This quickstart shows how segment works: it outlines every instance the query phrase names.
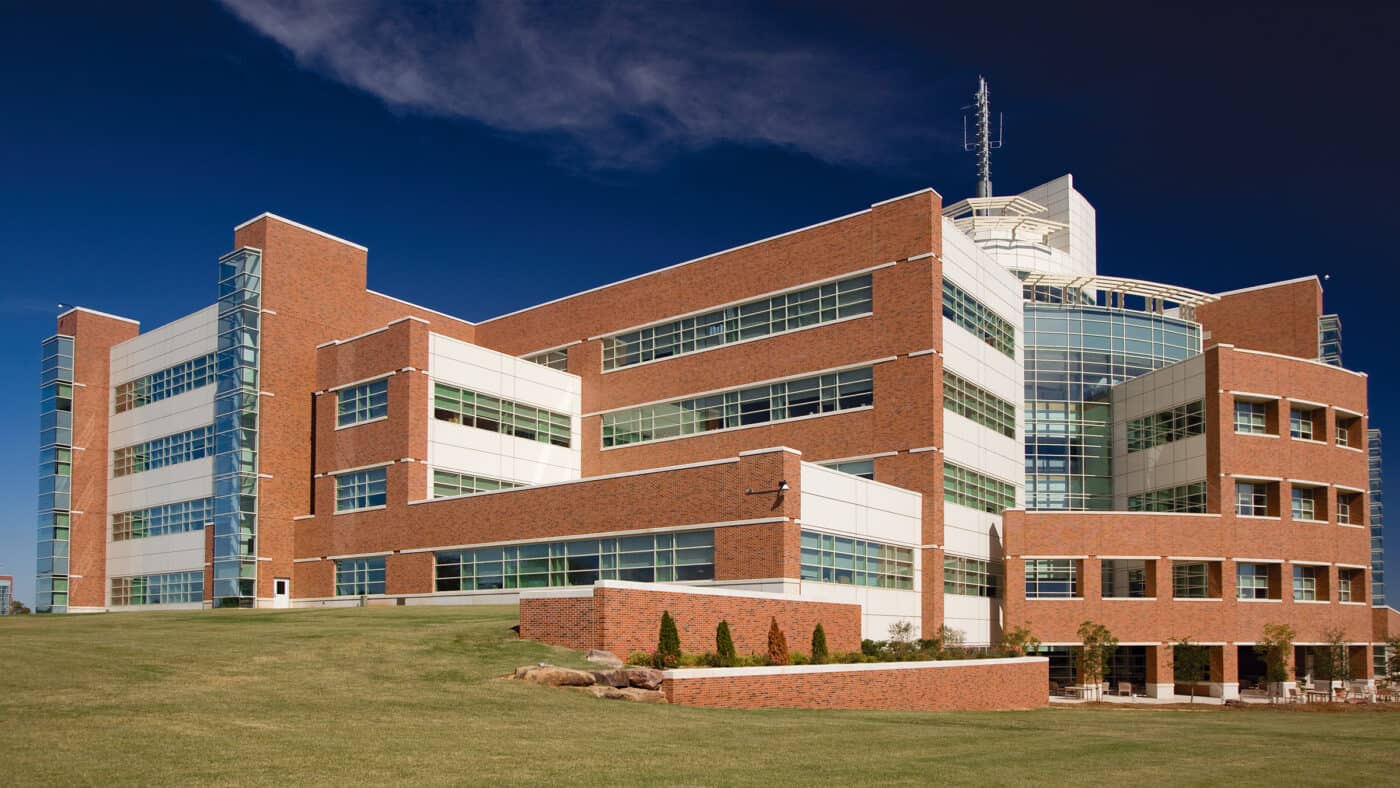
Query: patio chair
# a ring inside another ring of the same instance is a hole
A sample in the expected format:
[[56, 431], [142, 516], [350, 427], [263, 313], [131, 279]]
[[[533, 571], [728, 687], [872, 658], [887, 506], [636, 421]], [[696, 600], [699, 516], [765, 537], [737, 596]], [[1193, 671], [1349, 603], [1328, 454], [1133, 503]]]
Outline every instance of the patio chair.
[[1282, 699], [1287, 703], [1302, 703], [1302, 696], [1299, 689], [1296, 687], [1288, 687], [1286, 696]]
[[1131, 698], [1133, 697], [1132, 686], [1131, 682], [1123, 681], [1118, 682], [1118, 688], [1117, 695], [1121, 697], [1124, 696]]

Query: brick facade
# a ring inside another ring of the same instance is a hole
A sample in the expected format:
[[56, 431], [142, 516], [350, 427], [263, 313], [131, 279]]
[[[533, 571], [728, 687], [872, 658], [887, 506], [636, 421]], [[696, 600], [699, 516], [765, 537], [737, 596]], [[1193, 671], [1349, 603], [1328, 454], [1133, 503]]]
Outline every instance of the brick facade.
[[1194, 317], [1202, 324], [1204, 344], [1231, 344], [1239, 347], [1313, 360], [1318, 356], [1318, 319], [1323, 313], [1321, 284], [1315, 277], [1261, 286], [1224, 294], [1218, 301], [1197, 306]]
[[876, 709], [910, 711], [973, 711], [1034, 709], [1047, 707], [1048, 664], [1041, 658], [931, 662], [667, 671], [662, 688], [670, 702], [684, 705], [724, 708]]
[[[790, 651], [809, 653], [812, 632], [819, 622], [825, 631], [829, 649], [834, 652], [858, 652], [861, 640], [861, 609], [859, 605], [820, 602], [752, 592], [726, 592], [721, 589], [697, 589], [685, 587], [603, 581], [592, 587], [590, 597], [546, 593], [521, 595], [521, 637], [573, 648], [602, 648], [624, 657], [634, 651], [652, 651], [656, 648], [662, 614], [669, 611], [676, 623], [684, 653], [713, 653], [716, 648], [716, 628], [721, 621], [727, 621], [738, 654], [767, 654], [768, 631], [774, 618], [785, 633]], [[586, 635], [589, 625], [593, 627], [591, 638]]]

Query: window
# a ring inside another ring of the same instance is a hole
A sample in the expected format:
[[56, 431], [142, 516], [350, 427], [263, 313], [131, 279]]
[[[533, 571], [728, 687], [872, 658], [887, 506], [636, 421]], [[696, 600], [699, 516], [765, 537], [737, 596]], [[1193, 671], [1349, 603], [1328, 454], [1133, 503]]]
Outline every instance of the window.
[[110, 578], [111, 606], [125, 606], [188, 603], [199, 603], [203, 601], [204, 571], [191, 571], [153, 575]]
[[1269, 484], [1261, 482], [1249, 482], [1236, 480], [1235, 484], [1236, 506], [1236, 514], [1240, 516], [1261, 517], [1269, 516]]
[[1130, 420], [1127, 426], [1127, 448], [1130, 453], [1155, 447], [1196, 435], [1204, 434], [1203, 401], [1195, 401], [1143, 417]]
[[944, 563], [944, 589], [947, 594], [992, 598], [999, 597], [1002, 583], [1002, 567], [1000, 563], [987, 560], [945, 554]]
[[628, 536], [613, 538], [524, 544], [435, 553], [435, 590], [441, 592], [591, 585], [599, 579], [615, 579], [639, 582], [668, 582], [710, 580], [714, 577], [714, 539], [712, 530], [704, 530]]
[[1269, 403], [1236, 399], [1234, 408], [1235, 428], [1236, 433], [1259, 434], [1267, 434], [1267, 419]]
[[1290, 411], [1290, 438], [1304, 440], [1313, 440], [1321, 435], [1321, 425], [1314, 422], [1316, 411], [1309, 409], [1293, 407]]
[[436, 382], [434, 392], [434, 417], [439, 420], [566, 448], [571, 446], [571, 416]]
[[1366, 597], [1364, 592], [1365, 574], [1363, 569], [1338, 567], [1338, 596], [1340, 602], [1366, 602]]
[[1188, 562], [1174, 561], [1172, 567], [1173, 597], [1177, 599], [1192, 599], [1209, 598], [1209, 565], [1204, 562]]
[[730, 391], [703, 397], [658, 404], [602, 414], [602, 439], [604, 448], [692, 435], [704, 432], [787, 420], [873, 405], [873, 370], [868, 367]]
[[913, 549], [811, 531], [801, 531], [801, 576], [803, 580], [872, 587], [913, 590]]
[[1101, 565], [1101, 590], [1103, 598], [1148, 598], [1149, 581], [1155, 562], [1133, 559], [1103, 559]]
[[384, 378], [337, 391], [337, 427], [345, 427], [387, 417], [388, 379]]
[[563, 349], [547, 351], [524, 357], [524, 360], [529, 361], [559, 371], [567, 371], [567, 363], [568, 357], [567, 350]]
[[1339, 575], [1338, 585], [1339, 591], [1339, 602], [1352, 602], [1352, 579], [1344, 573]]
[[1128, 511], [1159, 512], [1200, 513], [1206, 512], [1206, 482], [1200, 481], [1181, 486], [1166, 488], [1128, 497]]
[[944, 467], [944, 496], [946, 501], [994, 514], [1000, 514], [1005, 510], [1015, 508], [1015, 489], [1014, 485], [962, 467], [945, 460]]
[[340, 596], [380, 595], [386, 594], [386, 559], [382, 556], [375, 557], [337, 560], [335, 564], [335, 595]]
[[1359, 418], [1355, 417], [1348, 417], [1338, 413], [1336, 419], [1336, 434], [1335, 441], [1337, 446], [1360, 448], [1361, 440], [1353, 438], [1353, 431], [1358, 430]]
[[382, 467], [372, 469], [336, 475], [336, 513], [386, 506], [386, 469]]
[[1293, 570], [1293, 600], [1298, 601], [1316, 601], [1318, 597], [1318, 576], [1320, 572], [1326, 572], [1326, 567], [1306, 566], [1294, 565]]
[[198, 499], [162, 505], [141, 510], [117, 513], [112, 514], [112, 541], [120, 541], [200, 530], [213, 519], [214, 507], [213, 497]]
[[695, 316], [667, 322], [603, 339], [603, 370], [611, 370], [664, 358], [696, 352], [726, 344], [798, 329], [872, 312], [871, 276], [863, 275], [857, 277], [745, 303]]
[[1270, 566], [1265, 564], [1241, 563], [1237, 565], [1237, 598], [1241, 600], [1254, 600], [1274, 598], [1270, 593]]
[[208, 354], [116, 386], [115, 393], [115, 412], [120, 413], [202, 387], [214, 381], [215, 369], [214, 354]]
[[873, 480], [875, 477], [873, 459], [868, 459], [824, 464], [821, 466], [863, 478]]
[[1325, 489], [1299, 486], [1295, 484], [1291, 489], [1291, 519], [1314, 521], [1321, 519], [1318, 515], [1322, 513], [1318, 504], [1318, 493], [1325, 495]]
[[952, 373], [945, 371], [943, 400], [944, 408], [1010, 438], [1016, 438], [1016, 410], [1014, 404]]
[[120, 448], [113, 451], [113, 475], [118, 477], [203, 458], [213, 454], [213, 430], [211, 425], [184, 432], [163, 437], [132, 446]]
[[1365, 509], [1361, 493], [1345, 492], [1339, 489], [1337, 493], [1337, 519], [1338, 523], [1357, 525], [1363, 524], [1362, 519]]
[[524, 486], [518, 483], [485, 477], [440, 470], [433, 470], [433, 490], [432, 497], [450, 497], [488, 491], [514, 488]]
[[1026, 559], [1026, 599], [1076, 598], [1080, 596], [1077, 575], [1077, 561], [1073, 559]]
[[942, 288], [943, 292], [942, 305], [943, 316], [968, 331], [1008, 357], [1015, 358], [1015, 326], [944, 277]]

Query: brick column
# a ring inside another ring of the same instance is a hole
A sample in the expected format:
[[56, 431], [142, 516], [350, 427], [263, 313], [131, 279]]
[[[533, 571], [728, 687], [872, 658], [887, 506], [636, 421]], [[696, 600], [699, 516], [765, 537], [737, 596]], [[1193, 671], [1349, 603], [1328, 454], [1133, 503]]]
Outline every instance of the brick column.
[[1175, 694], [1172, 663], [1172, 647], [1166, 644], [1147, 647], [1146, 668], [1147, 696], [1155, 698], [1170, 698]]

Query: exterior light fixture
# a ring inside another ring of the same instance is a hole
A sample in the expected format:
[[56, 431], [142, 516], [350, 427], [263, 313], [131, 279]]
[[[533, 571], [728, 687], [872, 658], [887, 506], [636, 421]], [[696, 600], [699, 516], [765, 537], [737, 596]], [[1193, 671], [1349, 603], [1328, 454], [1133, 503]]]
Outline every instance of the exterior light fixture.
[[775, 489], [767, 490], [754, 490], [748, 487], [745, 491], [745, 495], [773, 493], [783, 494], [790, 490], [790, 486], [786, 480], [780, 480]]

